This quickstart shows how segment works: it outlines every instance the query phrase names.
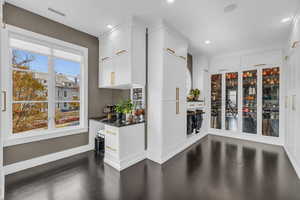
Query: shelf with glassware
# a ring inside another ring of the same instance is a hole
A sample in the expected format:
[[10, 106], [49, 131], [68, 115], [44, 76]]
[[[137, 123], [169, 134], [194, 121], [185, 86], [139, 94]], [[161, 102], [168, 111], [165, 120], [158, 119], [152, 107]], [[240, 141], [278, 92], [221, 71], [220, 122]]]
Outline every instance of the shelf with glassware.
[[211, 76], [211, 128], [220, 129], [222, 128], [222, 75], [220, 74], [216, 74]]
[[244, 71], [242, 75], [243, 95], [242, 119], [242, 124], [243, 124], [242, 128], [243, 132], [252, 134], [256, 134], [257, 132], [257, 70], [252, 70], [250, 71]]
[[[250, 136], [271, 136], [275, 138], [280, 136], [279, 130], [280, 118], [280, 67], [270, 67], [265, 66], [261, 67], [255, 67], [239, 72], [226, 72], [219, 74], [213, 74], [211, 80], [211, 117], [210, 126], [212, 130], [217, 129], [221, 129]], [[221, 126], [223, 122], [226, 126]], [[223, 101], [219, 99], [223, 97]]]
[[280, 71], [279, 67], [274, 67], [276, 68], [263, 69], [262, 74], [262, 103], [263, 107], [262, 120], [262, 134], [265, 136], [271, 136], [278, 137], [279, 135], [279, 109], [280, 79]]
[[236, 72], [232, 73], [226, 73], [225, 76], [225, 102], [225, 129], [228, 130], [236, 131], [238, 127], [238, 74], [239, 73]]

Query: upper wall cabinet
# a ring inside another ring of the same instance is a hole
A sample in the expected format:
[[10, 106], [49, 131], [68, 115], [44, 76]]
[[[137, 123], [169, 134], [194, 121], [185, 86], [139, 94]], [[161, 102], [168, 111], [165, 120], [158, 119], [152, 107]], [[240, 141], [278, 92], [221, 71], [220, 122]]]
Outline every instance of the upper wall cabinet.
[[136, 19], [132, 17], [128, 22], [118, 26], [111, 31], [107, 33], [102, 35], [99, 39], [99, 59], [100, 57], [99, 66], [99, 88], [123, 89], [127, 89], [137, 87], [143, 87], [145, 84], [146, 68], [145, 64], [146, 56], [146, 30], [145, 26]]
[[242, 56], [241, 59], [241, 67], [248, 67], [255, 66], [253, 67], [266, 66], [281, 65], [282, 63], [282, 52], [279, 50], [275, 50], [273, 51], [267, 51], [259, 53], [251, 54]]
[[184, 59], [187, 59], [187, 42], [177, 34], [172, 32], [173, 31], [168, 28], [165, 29], [164, 40], [164, 48], [168, 51], [169, 51], [174, 54], [175, 54], [180, 57]]
[[299, 16], [294, 20], [291, 34], [289, 43], [289, 47], [290, 49], [294, 49], [296, 46], [300, 45], [300, 16]]

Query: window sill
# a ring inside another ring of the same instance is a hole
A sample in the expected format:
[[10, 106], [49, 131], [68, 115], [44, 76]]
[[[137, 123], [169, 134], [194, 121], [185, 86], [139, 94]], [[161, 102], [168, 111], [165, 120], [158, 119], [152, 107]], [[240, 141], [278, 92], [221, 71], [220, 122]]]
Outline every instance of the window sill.
[[65, 128], [67, 129], [51, 131], [44, 132], [35, 136], [16, 136], [9, 137], [4, 140], [4, 147], [12, 146], [22, 144], [34, 142], [44, 140], [50, 139], [67, 136], [79, 134], [84, 133], [88, 133], [88, 128]]

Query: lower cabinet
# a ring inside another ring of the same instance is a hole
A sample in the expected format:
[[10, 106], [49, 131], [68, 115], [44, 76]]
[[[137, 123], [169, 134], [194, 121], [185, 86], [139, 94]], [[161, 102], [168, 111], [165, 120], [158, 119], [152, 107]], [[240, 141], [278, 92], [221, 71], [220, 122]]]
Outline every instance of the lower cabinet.
[[145, 147], [145, 124], [143, 123], [138, 124], [120, 127], [111, 126], [109, 125], [105, 125], [105, 153], [104, 162], [111, 166], [120, 171], [129, 167], [146, 158]]

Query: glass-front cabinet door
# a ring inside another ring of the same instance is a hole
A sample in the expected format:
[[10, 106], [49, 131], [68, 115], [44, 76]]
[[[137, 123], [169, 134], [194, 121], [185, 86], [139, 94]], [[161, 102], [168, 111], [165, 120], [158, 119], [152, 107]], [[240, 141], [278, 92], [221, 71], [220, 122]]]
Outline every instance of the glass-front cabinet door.
[[243, 95], [242, 116], [242, 131], [246, 133], [255, 134], [257, 134], [257, 70], [252, 70], [248, 71], [244, 71], [242, 75], [243, 75], [242, 83]]
[[226, 73], [225, 80], [226, 87], [225, 94], [225, 126], [226, 130], [229, 130], [236, 131], [238, 127], [238, 74], [237, 72], [235, 73]]
[[220, 129], [222, 128], [222, 76], [221, 74], [211, 75], [211, 124], [211, 128]]
[[279, 137], [279, 101], [280, 95], [279, 91], [280, 79], [280, 71], [279, 67], [274, 67], [276, 68], [271, 68], [263, 69], [262, 72], [262, 135], [266, 136], [270, 136]]

